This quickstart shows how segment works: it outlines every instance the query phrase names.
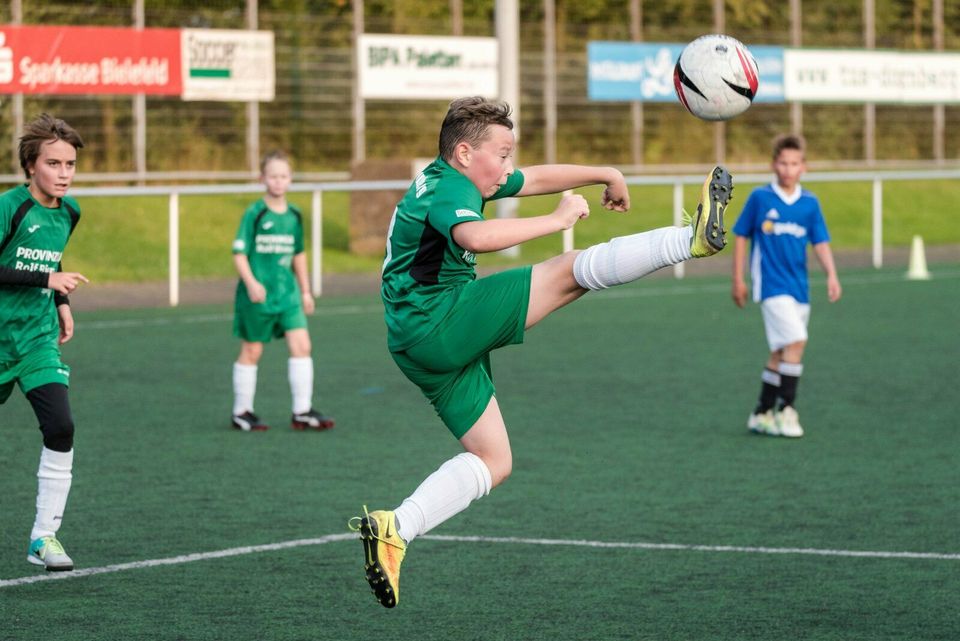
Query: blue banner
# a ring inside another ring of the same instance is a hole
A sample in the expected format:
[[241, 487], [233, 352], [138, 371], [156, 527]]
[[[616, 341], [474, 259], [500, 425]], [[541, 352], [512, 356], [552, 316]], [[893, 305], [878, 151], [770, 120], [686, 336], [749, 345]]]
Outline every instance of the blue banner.
[[[673, 71], [676, 61], [685, 45], [674, 43], [652, 43], [606, 42], [595, 41], [588, 44], [588, 95], [591, 100], [610, 101], [676, 102], [673, 81]], [[760, 84], [755, 102], [784, 102], [783, 78], [784, 60], [783, 47], [771, 46], [750, 46], [749, 49], [758, 63]]]

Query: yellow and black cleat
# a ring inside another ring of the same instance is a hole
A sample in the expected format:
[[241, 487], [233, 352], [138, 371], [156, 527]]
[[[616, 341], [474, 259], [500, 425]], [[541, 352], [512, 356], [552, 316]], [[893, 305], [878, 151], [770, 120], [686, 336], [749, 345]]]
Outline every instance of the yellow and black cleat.
[[723, 216], [727, 205], [732, 197], [733, 183], [731, 174], [724, 168], [716, 165], [711, 171], [704, 182], [695, 219], [691, 221], [693, 226], [693, 236], [691, 242], [691, 253], [693, 257], [703, 257], [715, 254], [723, 249], [726, 244]]
[[399, 582], [400, 566], [405, 555], [406, 543], [397, 533], [395, 513], [391, 511], [377, 511], [369, 513], [364, 505], [364, 516], [351, 519], [348, 527], [359, 532], [364, 551], [364, 567], [367, 581], [380, 604], [388, 608], [394, 608], [399, 600]]

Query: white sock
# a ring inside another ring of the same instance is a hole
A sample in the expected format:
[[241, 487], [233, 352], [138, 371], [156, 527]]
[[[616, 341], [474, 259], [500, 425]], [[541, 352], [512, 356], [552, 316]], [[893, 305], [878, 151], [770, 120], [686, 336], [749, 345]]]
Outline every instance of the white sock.
[[586, 289], [599, 290], [634, 281], [663, 267], [675, 264], [691, 258], [690, 247], [692, 236], [692, 226], [680, 227], [665, 227], [627, 236], [615, 238], [607, 242], [592, 246], [580, 253], [575, 260], [573, 271], [576, 282]]
[[399, 534], [408, 544], [417, 536], [424, 534], [463, 510], [473, 501], [489, 494], [492, 484], [490, 472], [482, 460], [474, 454], [464, 452], [447, 461], [424, 481], [395, 511]]
[[258, 365], [246, 365], [238, 363], [234, 363], [233, 372], [233, 386], [235, 398], [234, 402], [233, 411], [233, 415], [240, 415], [248, 411], [252, 412], [254, 408], [254, 399], [257, 382], [257, 377]]
[[312, 357], [291, 357], [288, 361], [288, 375], [292, 397], [292, 412], [296, 414], [308, 412], [312, 406], [313, 379], [314, 373]]
[[36, 505], [36, 518], [30, 535], [31, 541], [44, 536], [54, 536], [60, 527], [72, 480], [73, 449], [68, 452], [59, 452], [43, 447], [37, 474], [38, 480], [38, 489]]

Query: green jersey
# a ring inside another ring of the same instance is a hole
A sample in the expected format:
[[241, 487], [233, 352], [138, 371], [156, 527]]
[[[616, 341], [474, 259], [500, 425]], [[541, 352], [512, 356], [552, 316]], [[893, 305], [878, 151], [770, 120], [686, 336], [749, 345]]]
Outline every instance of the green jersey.
[[[20, 185], [0, 195], [0, 266], [20, 270], [52, 273], [58, 270], [66, 244], [80, 216], [80, 210], [76, 200], [64, 196], [57, 208], [44, 207], [34, 199], [26, 185]], [[39, 287], [0, 285], [0, 362], [18, 361], [40, 346], [51, 343], [56, 347], [59, 334], [59, 321], [53, 298], [53, 290]]]
[[[395, 352], [403, 351], [423, 339], [456, 303], [462, 286], [476, 278], [474, 254], [458, 246], [452, 236], [452, 228], [462, 222], [483, 220], [483, 210], [486, 200], [470, 180], [439, 157], [418, 175], [395, 209], [389, 226], [385, 259], [383, 263], [381, 295], [384, 303], [389, 349]], [[524, 182], [523, 174], [516, 170], [508, 180], [489, 200], [512, 196], [519, 192]]]
[[[266, 289], [267, 296], [261, 310], [270, 313], [278, 313], [301, 304], [301, 293], [292, 270], [293, 257], [304, 251], [302, 217], [300, 211], [291, 204], [283, 214], [271, 211], [262, 198], [245, 210], [233, 246], [233, 253], [247, 255], [253, 275]], [[249, 304], [246, 287], [241, 278], [237, 287], [237, 300]]]

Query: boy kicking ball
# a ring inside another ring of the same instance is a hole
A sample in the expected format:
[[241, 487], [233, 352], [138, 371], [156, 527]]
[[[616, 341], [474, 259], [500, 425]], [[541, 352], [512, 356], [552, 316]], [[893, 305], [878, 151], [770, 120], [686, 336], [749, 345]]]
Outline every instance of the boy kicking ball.
[[565, 195], [554, 212], [531, 218], [485, 220], [482, 209], [487, 201], [507, 197], [556, 193], [586, 185], [603, 184], [602, 207], [622, 212], [631, 206], [623, 174], [614, 168], [571, 165], [541, 165], [518, 170], [512, 165], [515, 142], [509, 105], [473, 97], [452, 101], [439, 133], [439, 157], [418, 176], [396, 208], [389, 227], [381, 284], [390, 354], [406, 376], [419, 387], [465, 451], [445, 462], [394, 510], [368, 512], [351, 520], [350, 526], [361, 533], [366, 577], [379, 603], [391, 609], [399, 602], [399, 568], [410, 543], [490, 492], [512, 473], [512, 452], [491, 376], [490, 351], [523, 341], [525, 332], [555, 311], [591, 291], [631, 282], [663, 267], [721, 251], [725, 245], [723, 215], [733, 189], [730, 173], [718, 166], [706, 178], [695, 220], [686, 227], [667, 227], [612, 240], [581, 251], [570, 251], [544, 262], [475, 279], [475, 254], [497, 251], [572, 227], [591, 212], [581, 195]]

